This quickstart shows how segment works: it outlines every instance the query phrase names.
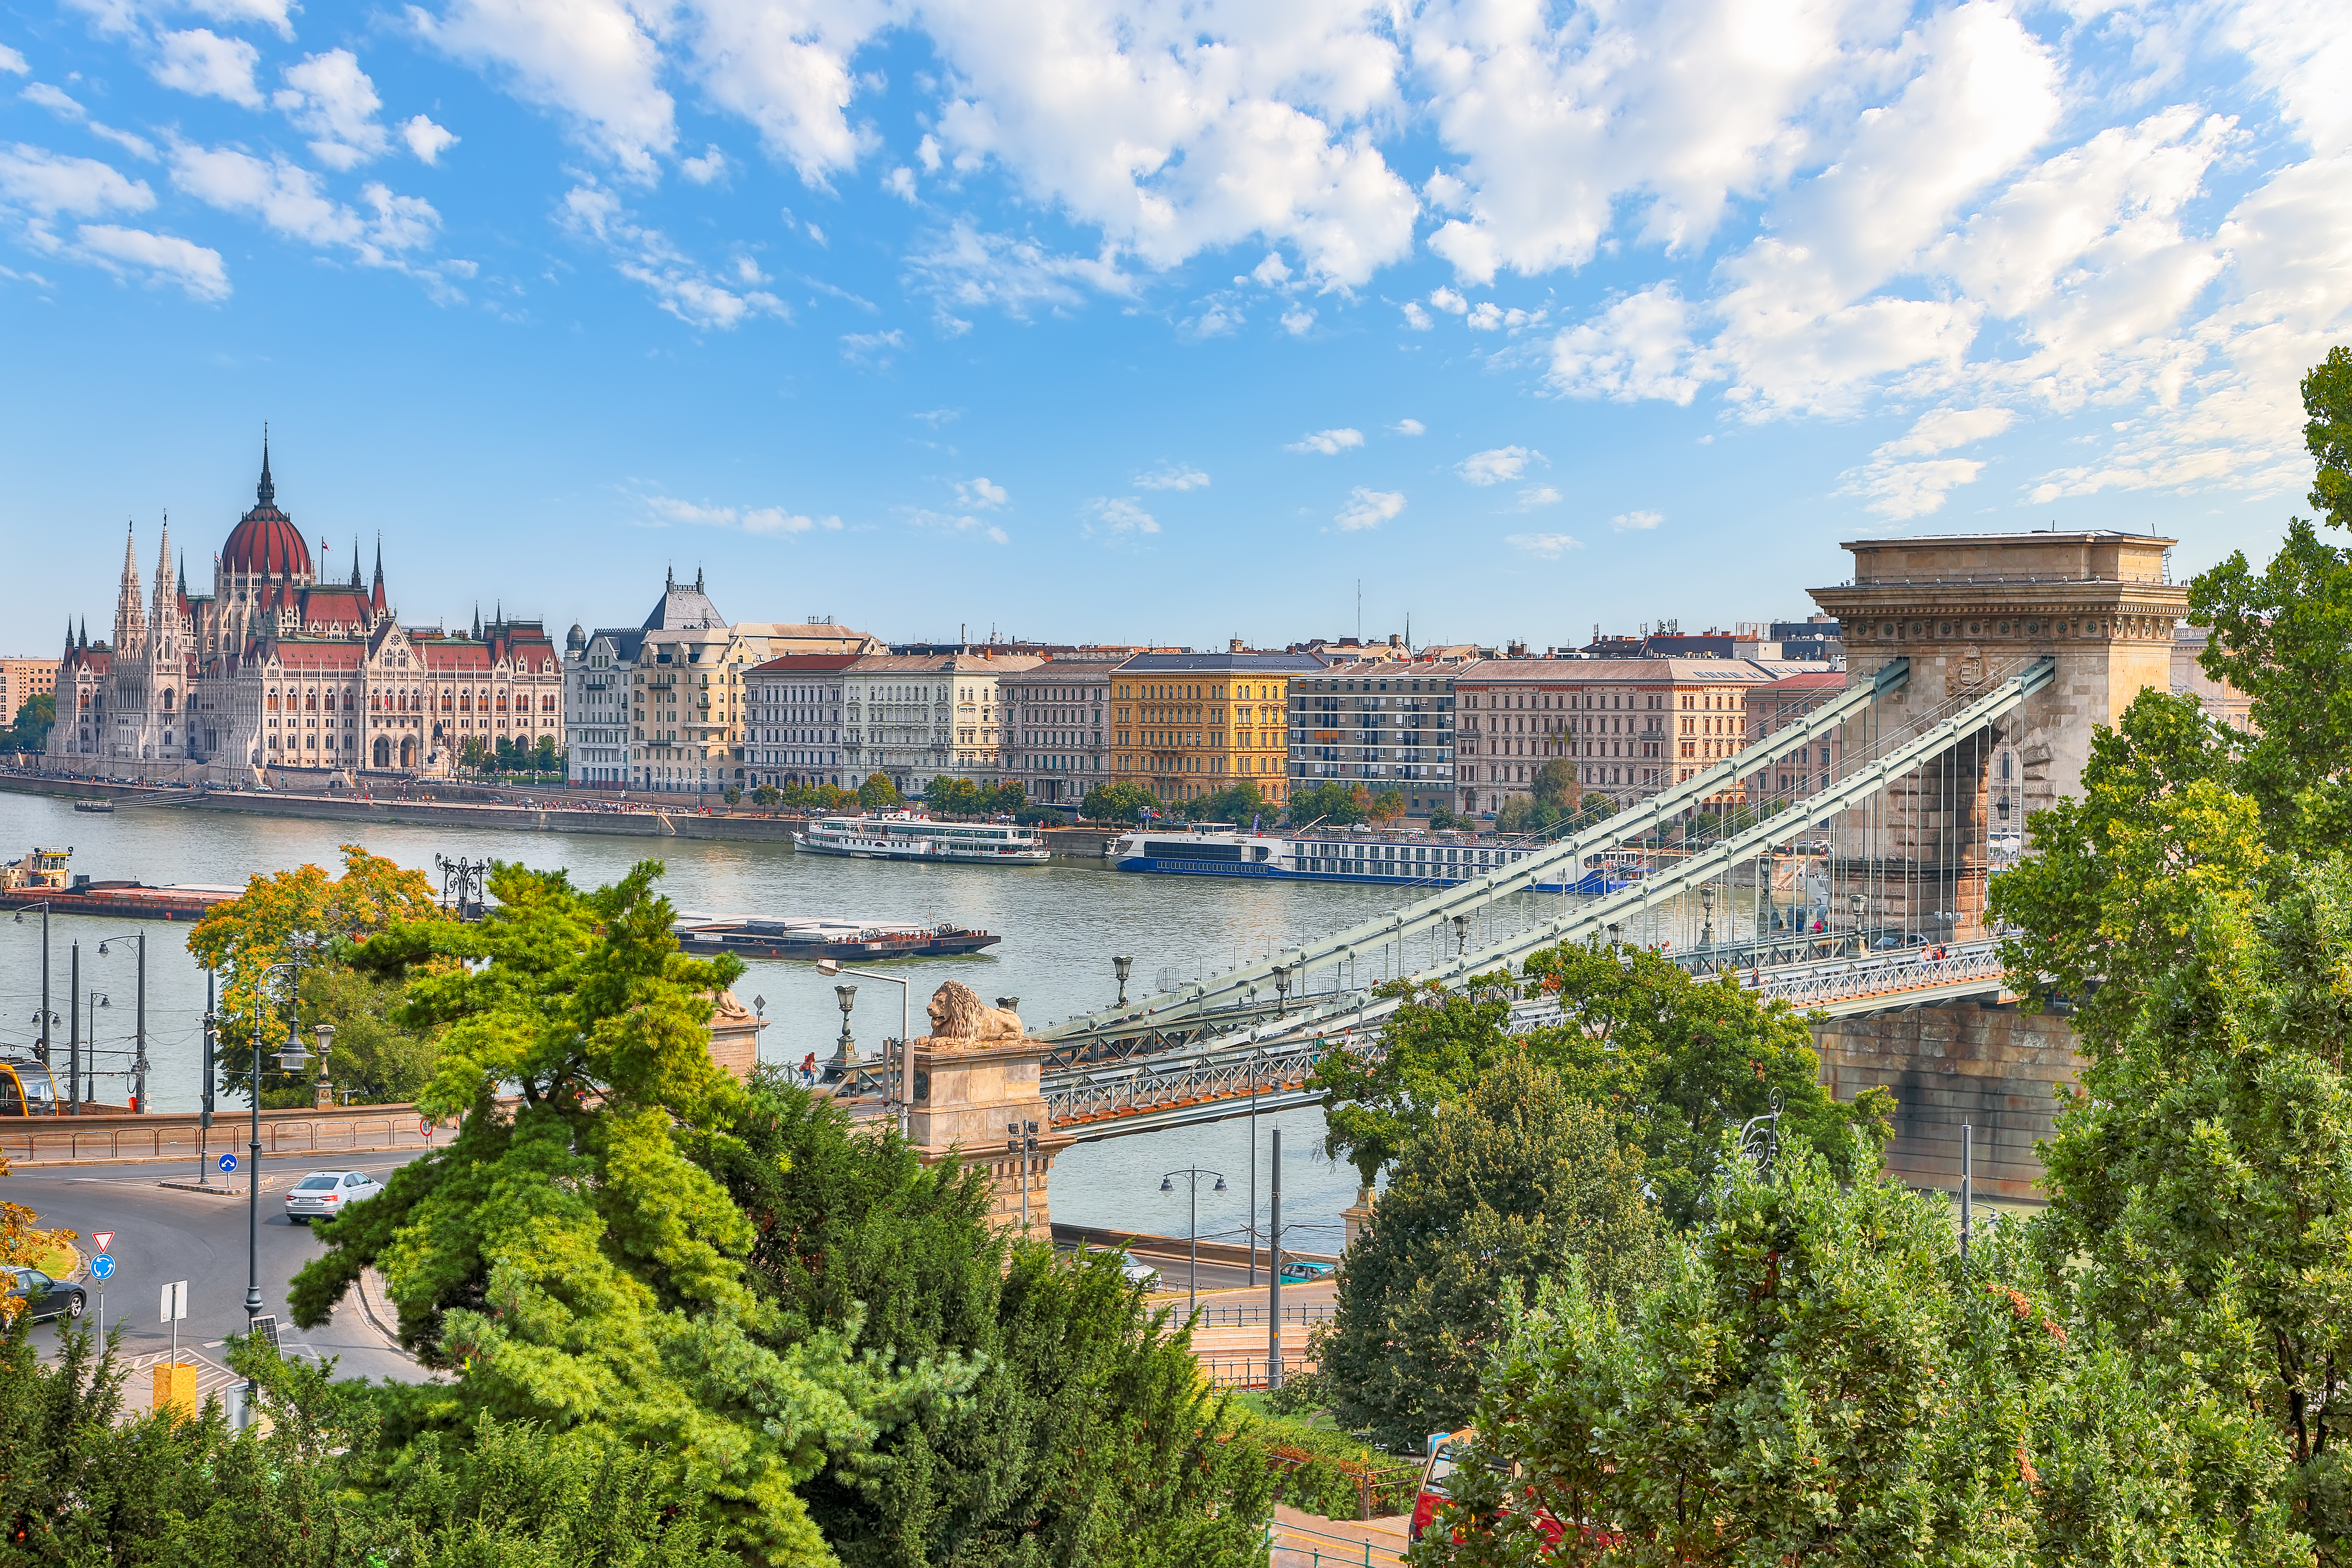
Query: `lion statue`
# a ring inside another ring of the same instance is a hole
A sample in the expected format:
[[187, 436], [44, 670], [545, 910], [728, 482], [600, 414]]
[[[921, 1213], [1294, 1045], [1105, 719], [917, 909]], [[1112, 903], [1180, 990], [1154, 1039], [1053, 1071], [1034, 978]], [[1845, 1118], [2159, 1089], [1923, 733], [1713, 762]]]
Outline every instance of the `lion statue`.
[[960, 983], [950, 981], [940, 985], [927, 1005], [934, 1042], [978, 1045], [1000, 1041], [1017, 1041], [1025, 1038], [1025, 1027], [1015, 1011], [986, 1005], [976, 993]]

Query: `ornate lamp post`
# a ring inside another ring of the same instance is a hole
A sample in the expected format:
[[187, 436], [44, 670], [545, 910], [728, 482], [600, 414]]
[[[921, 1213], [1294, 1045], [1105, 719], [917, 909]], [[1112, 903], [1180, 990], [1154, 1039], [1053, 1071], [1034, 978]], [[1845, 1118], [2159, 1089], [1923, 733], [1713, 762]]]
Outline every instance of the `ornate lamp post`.
[[1293, 971], [1291, 967], [1277, 965], [1273, 970], [1274, 982], [1277, 994], [1277, 1019], [1285, 1017], [1286, 1010], [1286, 996], [1291, 985]]
[[319, 1042], [319, 1072], [314, 1083], [314, 1109], [332, 1108], [333, 1089], [329, 1073], [329, 1064], [335, 1026], [321, 1023], [313, 1028]]
[[1466, 952], [1466, 934], [1470, 918], [1465, 912], [1452, 916], [1452, 922], [1454, 926], [1457, 942], [1457, 958]]
[[1118, 993], [1115, 1005], [1124, 1007], [1128, 1003], [1126, 988], [1130, 975], [1134, 959], [1130, 956], [1113, 956], [1112, 963], [1118, 987]]
[[1712, 919], [1716, 900], [1716, 889], [1710, 882], [1702, 886], [1699, 889], [1703, 910], [1703, 927], [1699, 944], [1703, 951], [1713, 945]]
[[[263, 1303], [258, 1286], [258, 1204], [261, 1150], [259, 1114], [267, 1012], [256, 1017], [253, 1035], [252, 1077], [249, 1084], [250, 1119], [248, 1165], [248, 1287], [245, 1300], [249, 1335], [256, 1331]], [[264, 975], [264, 992], [268, 979], [283, 971], [290, 971], [288, 1037], [274, 1058], [282, 1071], [299, 1072], [310, 1059], [299, 1036], [299, 976], [307, 942], [298, 937], [289, 941], [296, 954], [291, 960], [270, 967]], [[258, 1384], [249, 1377], [245, 1390], [245, 1418], [249, 1425]]]
[[1030, 1226], [1029, 1203], [1030, 1175], [1038, 1144], [1038, 1124], [1034, 1120], [1007, 1122], [1007, 1152], [1016, 1157], [1019, 1166], [1021, 1186], [1020, 1196], [1021, 1227], [1024, 1236]]
[[838, 984], [834, 988], [842, 1016], [842, 1028], [837, 1041], [833, 1068], [835, 1078], [845, 1079], [856, 1064], [857, 1053], [851, 1029], [851, 1014], [857, 988], [854, 985]]
[[1216, 1178], [1213, 1192], [1222, 1194], [1227, 1190], [1223, 1173], [1195, 1167], [1188, 1167], [1164, 1174], [1160, 1189], [1163, 1193], [1172, 1192], [1172, 1177], [1176, 1174], [1187, 1174], [1190, 1192], [1190, 1256], [1188, 1263], [1188, 1321], [1196, 1311], [1197, 1291], [1197, 1215], [1198, 1176], [1209, 1173]]
[[[902, 1138], [911, 1137], [911, 1109], [914, 1087], [913, 1049], [908, 1023], [908, 982], [901, 978], [872, 971], [850, 969], [831, 959], [820, 959], [815, 966], [820, 976], [830, 978], [842, 974], [856, 974], [864, 979], [891, 984], [900, 987], [902, 1012], [900, 1047], [902, 1055], [897, 1101], [898, 1128]], [[886, 1101], [887, 1079], [886, 1052]]]

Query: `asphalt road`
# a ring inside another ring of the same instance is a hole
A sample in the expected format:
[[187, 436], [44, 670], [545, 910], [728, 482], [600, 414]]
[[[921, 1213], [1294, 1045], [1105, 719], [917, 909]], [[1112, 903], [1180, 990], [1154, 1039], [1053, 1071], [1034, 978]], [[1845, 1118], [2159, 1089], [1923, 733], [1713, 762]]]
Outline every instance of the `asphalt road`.
[[[192, 1162], [19, 1168], [0, 1182], [0, 1196], [36, 1210], [43, 1226], [79, 1231], [85, 1256], [92, 1251], [91, 1233], [111, 1229], [115, 1270], [104, 1286], [104, 1324], [121, 1329], [120, 1346], [126, 1356], [170, 1350], [173, 1327], [159, 1321], [161, 1287], [174, 1280], [188, 1281], [188, 1317], [179, 1324], [180, 1344], [218, 1358], [222, 1341], [247, 1329], [247, 1217], [244, 1167], [235, 1173], [238, 1194], [233, 1198], [163, 1188], [161, 1180], [194, 1178]], [[415, 1153], [350, 1154], [342, 1164], [323, 1164], [315, 1156], [264, 1158], [262, 1172], [275, 1183], [262, 1191], [257, 1253], [262, 1310], [278, 1316], [282, 1351], [334, 1359], [338, 1376], [417, 1382], [426, 1374], [371, 1325], [351, 1291], [328, 1323], [311, 1331], [293, 1328], [285, 1296], [292, 1274], [326, 1249], [308, 1227], [285, 1217], [284, 1194], [313, 1169], [359, 1169], [382, 1177]], [[95, 1326], [100, 1304], [99, 1280], [84, 1277], [91, 1305], [85, 1321]], [[52, 1330], [43, 1324], [34, 1330], [37, 1343]]]

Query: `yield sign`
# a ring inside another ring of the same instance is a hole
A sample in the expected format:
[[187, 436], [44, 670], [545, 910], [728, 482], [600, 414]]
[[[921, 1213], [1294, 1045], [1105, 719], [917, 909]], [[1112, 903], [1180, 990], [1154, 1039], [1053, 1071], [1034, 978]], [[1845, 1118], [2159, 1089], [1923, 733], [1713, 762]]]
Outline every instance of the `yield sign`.
[[101, 1255], [110, 1251], [110, 1244], [116, 1233], [110, 1231], [99, 1231], [92, 1234], [92, 1239], [97, 1249]]

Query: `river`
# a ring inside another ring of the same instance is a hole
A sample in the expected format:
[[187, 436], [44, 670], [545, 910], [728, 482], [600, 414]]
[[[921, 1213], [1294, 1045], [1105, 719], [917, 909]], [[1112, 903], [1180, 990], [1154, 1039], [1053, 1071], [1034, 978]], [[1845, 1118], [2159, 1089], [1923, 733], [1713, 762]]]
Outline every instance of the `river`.
[[[501, 858], [568, 872], [583, 887], [612, 881], [649, 854], [665, 861], [664, 892], [683, 910], [953, 922], [1000, 933], [1003, 942], [982, 955], [899, 962], [917, 1008], [941, 980], [961, 980], [987, 999], [1014, 995], [1033, 1026], [1113, 1002], [1112, 954], [1135, 955], [1131, 997], [1354, 922], [1394, 905], [1398, 890], [1312, 882], [1245, 881], [1119, 873], [1082, 862], [1019, 868], [888, 864], [801, 855], [782, 844], [695, 841], [383, 826], [368, 831], [368, 849], [429, 874], [436, 856]], [[35, 847], [72, 846], [75, 872], [155, 883], [230, 884], [308, 863], [334, 870], [348, 825], [179, 808], [123, 806], [111, 816], [76, 813], [65, 800], [0, 792], [0, 860]], [[1054, 1216], [1064, 1221], [1184, 1235], [1187, 1184], [1159, 1191], [1163, 1173], [1195, 1164], [1225, 1173], [1225, 1194], [1201, 1183], [1201, 1237], [1238, 1239], [1249, 1215], [1252, 1129], [1247, 1119], [1075, 1146], [1057, 1160], [1049, 1181]], [[137, 923], [60, 915], [50, 921], [51, 1009], [69, 1015], [68, 948], [81, 942], [84, 1037], [98, 1042], [101, 1097], [120, 1103], [133, 1036]], [[197, 1100], [205, 976], [184, 948], [187, 926], [147, 921], [150, 1096], [156, 1110], [194, 1110]], [[1338, 1252], [1355, 1174], [1324, 1157], [1322, 1114], [1309, 1108], [1259, 1119], [1257, 1194], [1264, 1212], [1270, 1127], [1283, 1129], [1286, 1242], [1300, 1250]], [[793, 1063], [811, 1049], [828, 1058], [841, 1023], [832, 983], [803, 963], [754, 960], [735, 990], [745, 1002], [765, 998], [764, 1059]], [[0, 1046], [29, 1046], [40, 1001], [40, 917], [0, 918]], [[852, 1021], [858, 1043], [869, 1055], [900, 1028], [898, 986], [861, 980]]]

